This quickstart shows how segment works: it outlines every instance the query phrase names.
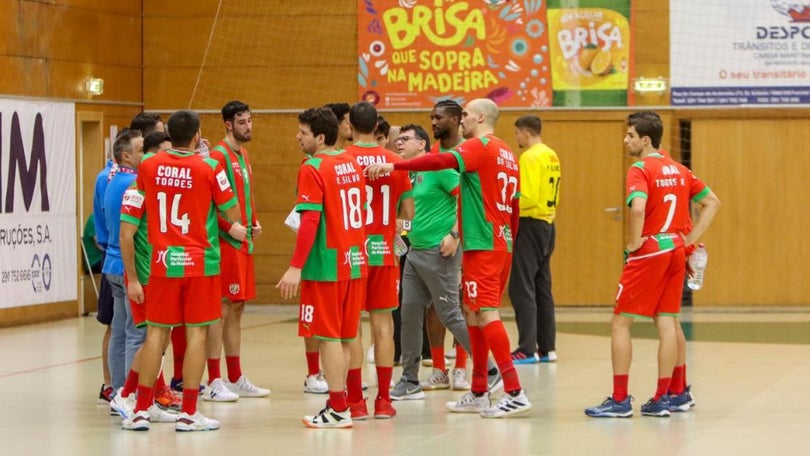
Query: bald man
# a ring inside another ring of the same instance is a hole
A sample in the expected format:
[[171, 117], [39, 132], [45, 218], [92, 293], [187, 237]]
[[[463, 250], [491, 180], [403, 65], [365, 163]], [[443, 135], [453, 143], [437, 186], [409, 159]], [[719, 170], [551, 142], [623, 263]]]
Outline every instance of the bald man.
[[[492, 100], [484, 98], [470, 101], [464, 108], [461, 125], [463, 136], [468, 139], [449, 153], [431, 154], [400, 162], [372, 165], [365, 170], [370, 180], [388, 172], [399, 171], [430, 171], [451, 168], [460, 170], [461, 204], [460, 227], [463, 255], [463, 306], [470, 336], [473, 362], [473, 382], [471, 390], [456, 402], [449, 402], [445, 405], [451, 412], [478, 413], [485, 418], [499, 418], [528, 412], [532, 406], [521, 384], [511, 359], [509, 338], [499, 315], [500, 300], [508, 279], [511, 266], [512, 244], [518, 228], [519, 208], [519, 163], [506, 143], [493, 134], [500, 110]], [[491, 349], [503, 377], [505, 395], [494, 405], [490, 403], [487, 381], [487, 357]]]

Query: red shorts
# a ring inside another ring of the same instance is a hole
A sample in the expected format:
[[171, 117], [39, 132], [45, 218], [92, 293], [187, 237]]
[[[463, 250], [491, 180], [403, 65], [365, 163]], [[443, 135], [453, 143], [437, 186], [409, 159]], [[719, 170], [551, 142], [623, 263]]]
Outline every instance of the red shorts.
[[512, 254], [504, 251], [492, 251], [477, 250], [463, 252], [462, 263], [463, 303], [473, 311], [494, 310], [500, 308], [501, 297], [508, 281], [511, 265]]
[[368, 268], [369, 273], [367, 281], [366, 298], [364, 308], [367, 312], [376, 311], [394, 311], [399, 305], [398, 295], [400, 283], [400, 270], [398, 266], [373, 266]]
[[334, 282], [329, 282], [301, 280], [301, 300], [299, 316], [299, 336], [338, 341], [347, 341], [357, 337], [360, 323], [360, 313], [365, 301], [367, 278], [363, 278]]
[[220, 242], [221, 252], [221, 278], [222, 298], [227, 299], [232, 302], [245, 301], [255, 298], [255, 284], [254, 263], [253, 256], [235, 248], [226, 242]]
[[188, 326], [201, 326], [213, 324], [222, 318], [222, 307], [220, 297], [220, 275], [213, 276], [180, 278], [151, 277], [146, 296], [146, 318], [147, 324], [158, 326], [176, 326], [184, 324]]
[[652, 256], [631, 257], [624, 267], [618, 288], [614, 310], [614, 314], [621, 314], [627, 316], [636, 316], [651, 317], [659, 315], [677, 316], [680, 310], [685, 272], [685, 259], [684, 248], [679, 247], [672, 251]]

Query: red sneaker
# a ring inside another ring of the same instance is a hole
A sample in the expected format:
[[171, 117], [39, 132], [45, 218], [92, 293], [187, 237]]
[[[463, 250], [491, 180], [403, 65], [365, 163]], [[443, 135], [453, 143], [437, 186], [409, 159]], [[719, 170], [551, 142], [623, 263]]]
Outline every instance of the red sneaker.
[[111, 401], [113, 397], [115, 392], [112, 386], [102, 384], [101, 386], [97, 403], [100, 405], [108, 405]]
[[363, 420], [368, 419], [369, 415], [365, 397], [363, 399], [354, 403], [349, 403], [349, 408], [351, 412], [351, 416], [352, 420]]
[[374, 405], [374, 417], [377, 419], [389, 419], [394, 417], [397, 413], [393, 406], [391, 400], [381, 399], [376, 399]]
[[169, 411], [174, 411], [179, 412], [182, 408], [182, 399], [173, 392], [169, 386], [167, 386], [161, 390], [155, 390], [154, 395], [155, 403], [164, 410]]

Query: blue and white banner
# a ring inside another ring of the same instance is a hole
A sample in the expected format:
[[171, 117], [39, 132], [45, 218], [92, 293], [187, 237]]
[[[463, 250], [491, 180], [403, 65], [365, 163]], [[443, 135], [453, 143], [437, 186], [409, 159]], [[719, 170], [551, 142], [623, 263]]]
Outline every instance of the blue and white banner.
[[670, 47], [671, 99], [672, 105], [751, 105], [774, 104], [810, 104], [810, 0], [720, 0], [708, 2], [704, 0], [670, 0]]
[[75, 105], [70, 103], [0, 99], [0, 308], [6, 308], [73, 300], [77, 299], [77, 262], [75, 128]]

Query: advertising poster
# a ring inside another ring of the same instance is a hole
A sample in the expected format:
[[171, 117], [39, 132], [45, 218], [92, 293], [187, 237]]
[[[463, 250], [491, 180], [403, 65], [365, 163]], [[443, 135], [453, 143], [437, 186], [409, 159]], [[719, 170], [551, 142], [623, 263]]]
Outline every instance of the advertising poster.
[[549, 54], [549, 40], [545, 0], [472, 0], [462, 1], [440, 0], [359, 0], [358, 5], [358, 94], [361, 99], [373, 102], [380, 108], [431, 108], [438, 100], [450, 98], [462, 104], [474, 98], [489, 97], [503, 107], [550, 107], [552, 93]]
[[573, 107], [580, 106], [623, 106], [627, 104], [627, 92], [631, 70], [630, 9], [630, 0], [548, 0], [548, 19], [551, 43], [550, 47], [553, 89], [553, 105]]
[[72, 103], [29, 101], [14, 99], [0, 99], [0, 207], [0, 308], [6, 308], [73, 300], [77, 299], [77, 253], [75, 159], [75, 109]]
[[670, 2], [671, 96], [672, 105], [725, 105], [810, 104], [810, 0], [725, 0], [710, 2], [698, 0], [674, 0]]

